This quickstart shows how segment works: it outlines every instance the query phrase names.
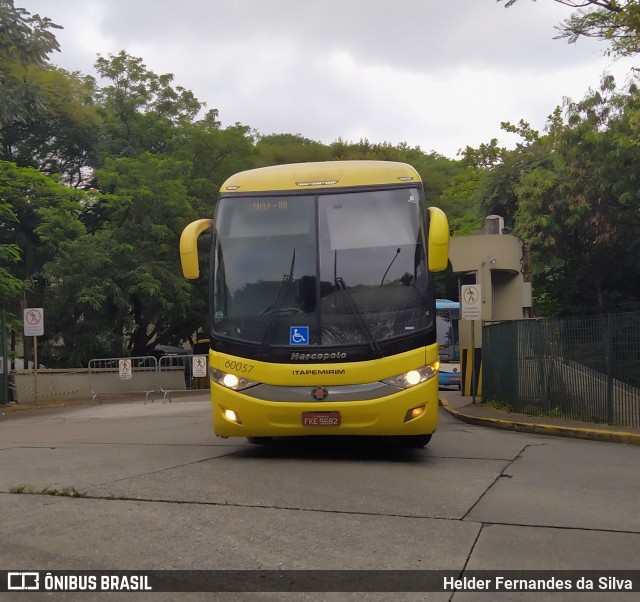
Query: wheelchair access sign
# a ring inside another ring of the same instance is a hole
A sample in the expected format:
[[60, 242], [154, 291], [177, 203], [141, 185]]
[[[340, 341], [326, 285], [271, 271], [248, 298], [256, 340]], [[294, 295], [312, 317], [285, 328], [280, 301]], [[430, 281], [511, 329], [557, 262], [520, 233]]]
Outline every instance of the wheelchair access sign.
[[309, 345], [309, 326], [290, 326], [290, 345]]

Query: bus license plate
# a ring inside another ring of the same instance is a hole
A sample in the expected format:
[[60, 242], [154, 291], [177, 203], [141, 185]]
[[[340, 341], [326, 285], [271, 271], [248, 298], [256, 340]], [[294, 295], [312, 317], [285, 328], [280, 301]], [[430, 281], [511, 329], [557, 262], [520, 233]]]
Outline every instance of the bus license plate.
[[341, 416], [339, 412], [302, 412], [302, 426], [339, 426], [341, 423]]

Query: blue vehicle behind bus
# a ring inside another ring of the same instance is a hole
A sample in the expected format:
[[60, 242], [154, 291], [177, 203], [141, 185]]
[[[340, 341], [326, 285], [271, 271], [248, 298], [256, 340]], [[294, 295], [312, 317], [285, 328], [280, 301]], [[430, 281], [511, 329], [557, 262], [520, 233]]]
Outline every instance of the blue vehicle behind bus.
[[439, 387], [461, 389], [460, 355], [458, 331], [458, 321], [460, 317], [460, 306], [459, 302], [443, 299], [436, 299], [436, 322], [440, 364], [439, 379]]

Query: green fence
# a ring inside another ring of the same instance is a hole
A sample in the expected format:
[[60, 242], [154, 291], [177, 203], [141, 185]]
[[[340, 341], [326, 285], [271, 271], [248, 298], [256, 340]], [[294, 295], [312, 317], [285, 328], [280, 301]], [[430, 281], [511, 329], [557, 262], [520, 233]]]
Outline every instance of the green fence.
[[9, 359], [7, 349], [8, 343], [8, 339], [6, 319], [6, 313], [4, 309], [0, 307], [0, 391], [0, 404], [4, 404], [8, 403], [10, 399], [9, 394]]
[[507, 322], [485, 325], [483, 329], [483, 399], [508, 404], [515, 412], [559, 417], [624, 426], [640, 427], [640, 312], [559, 319], [538, 319]]

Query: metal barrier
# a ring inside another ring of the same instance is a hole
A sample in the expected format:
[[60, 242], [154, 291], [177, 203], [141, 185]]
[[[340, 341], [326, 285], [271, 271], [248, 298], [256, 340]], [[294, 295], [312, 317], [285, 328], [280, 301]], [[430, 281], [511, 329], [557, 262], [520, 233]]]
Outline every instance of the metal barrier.
[[162, 356], [158, 362], [154, 356], [119, 358], [92, 359], [89, 363], [89, 380], [92, 402], [99, 401], [101, 395], [119, 395], [135, 393], [145, 394], [144, 401], [155, 401], [154, 394], [162, 394], [162, 401], [168, 400], [172, 402], [171, 393], [205, 389], [209, 387], [206, 355], [176, 355]]
[[139, 356], [137, 357], [93, 359], [88, 363], [89, 372], [90, 392], [92, 396], [92, 404], [96, 401], [100, 402], [100, 396], [109, 395], [119, 395], [135, 393], [144, 394], [145, 404], [150, 396], [153, 402], [153, 394], [158, 391], [157, 382], [157, 359], [152, 356]]
[[640, 313], [630, 313], [553, 319], [541, 319], [507, 322], [489, 325], [483, 328], [483, 399], [508, 403], [516, 412], [540, 414], [625, 426], [640, 426]]
[[[171, 403], [171, 393], [189, 391], [207, 388], [203, 384], [203, 380], [207, 375], [207, 356], [201, 355], [167, 355], [161, 357], [158, 363], [158, 377], [157, 381], [159, 391], [163, 393], [163, 401], [168, 398]], [[206, 384], [208, 387], [208, 380]]]

